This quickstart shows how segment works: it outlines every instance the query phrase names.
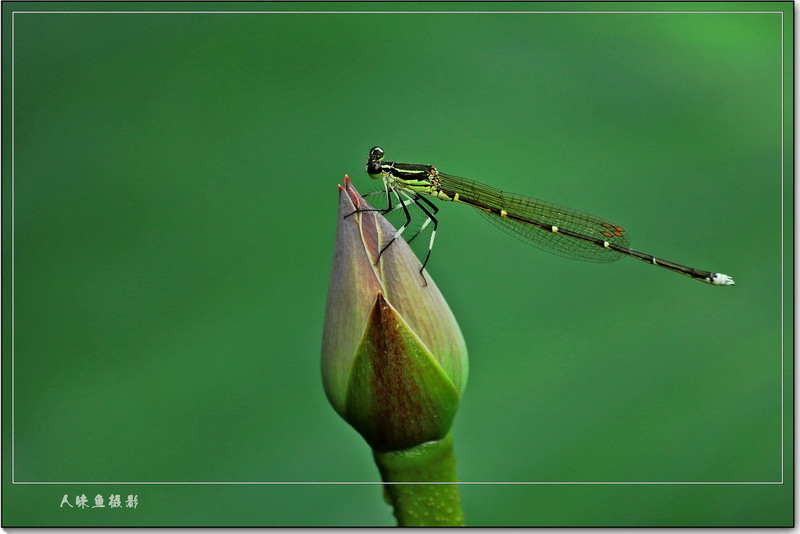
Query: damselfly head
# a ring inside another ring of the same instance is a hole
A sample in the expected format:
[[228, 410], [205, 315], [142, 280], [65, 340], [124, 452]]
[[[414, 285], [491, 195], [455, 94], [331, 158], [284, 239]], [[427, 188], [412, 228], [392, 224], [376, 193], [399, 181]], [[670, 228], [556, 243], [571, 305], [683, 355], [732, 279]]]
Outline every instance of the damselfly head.
[[369, 158], [367, 162], [366, 169], [367, 173], [373, 178], [377, 178], [381, 174], [382, 168], [381, 163], [380, 163], [384, 156], [384, 150], [377, 146], [370, 148]]
[[370, 148], [369, 159], [370, 162], [376, 161], [381, 161], [384, 156], [384, 150], [378, 146]]

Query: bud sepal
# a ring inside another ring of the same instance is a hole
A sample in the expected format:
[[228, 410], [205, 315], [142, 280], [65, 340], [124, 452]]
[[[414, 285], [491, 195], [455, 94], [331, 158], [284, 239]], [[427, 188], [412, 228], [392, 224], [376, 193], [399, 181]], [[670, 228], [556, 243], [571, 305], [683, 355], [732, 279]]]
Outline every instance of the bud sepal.
[[460, 401], [460, 393], [438, 362], [397, 311], [379, 292], [368, 318], [364, 333], [355, 354], [348, 382], [345, 419], [357, 429], [375, 451], [401, 450], [430, 441], [442, 439], [449, 431]]

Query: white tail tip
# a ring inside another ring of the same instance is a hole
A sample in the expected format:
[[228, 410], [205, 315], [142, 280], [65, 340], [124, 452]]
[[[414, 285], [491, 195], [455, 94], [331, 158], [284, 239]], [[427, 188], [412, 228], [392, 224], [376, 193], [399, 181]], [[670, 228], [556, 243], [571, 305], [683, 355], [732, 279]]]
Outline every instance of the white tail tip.
[[713, 273], [710, 278], [710, 283], [714, 285], [722, 286], [726, 286], [735, 285], [735, 283], [733, 279], [727, 275], [720, 273]]

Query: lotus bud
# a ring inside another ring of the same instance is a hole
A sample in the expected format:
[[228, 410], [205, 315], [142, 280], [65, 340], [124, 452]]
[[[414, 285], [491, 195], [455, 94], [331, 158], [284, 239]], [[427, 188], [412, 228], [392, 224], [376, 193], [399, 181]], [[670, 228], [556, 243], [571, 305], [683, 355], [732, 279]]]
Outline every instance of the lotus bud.
[[327, 397], [336, 411], [361, 434], [375, 451], [396, 451], [444, 438], [448, 434], [466, 383], [468, 367], [466, 346], [456, 320], [433, 280], [421, 268], [419, 261], [405, 241], [398, 238], [381, 254], [381, 250], [397, 232], [382, 215], [369, 206], [345, 176], [345, 187], [339, 186], [339, 207], [336, 240], [324, 328], [322, 354], [322, 376]]

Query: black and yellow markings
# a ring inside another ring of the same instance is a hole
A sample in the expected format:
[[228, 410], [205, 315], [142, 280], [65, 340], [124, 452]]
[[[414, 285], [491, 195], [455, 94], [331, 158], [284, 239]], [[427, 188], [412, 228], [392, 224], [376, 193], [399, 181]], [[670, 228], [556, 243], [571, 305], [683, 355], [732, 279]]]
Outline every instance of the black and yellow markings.
[[[401, 234], [410, 221], [407, 205], [414, 204], [420, 208], [428, 219], [422, 226], [422, 230], [431, 222], [433, 229], [427, 255], [422, 263], [422, 269], [427, 264], [437, 227], [436, 207], [423, 196], [430, 195], [442, 200], [462, 203], [504, 220], [501, 226], [522, 239], [536, 246], [571, 258], [592, 261], [615, 261], [617, 254], [594, 255], [576, 242], [588, 243], [606, 251], [628, 256], [715, 285], [734, 285], [733, 279], [725, 274], [699, 270], [668, 261], [628, 248], [628, 235], [623, 227], [606, 222], [594, 216], [520, 195], [507, 193], [478, 182], [439, 172], [434, 165], [388, 162], [383, 161], [384, 151], [379, 147], [372, 147], [367, 164], [367, 173], [374, 178], [383, 178], [390, 207], [395, 194], [406, 216], [406, 222], [396, 235]], [[538, 228], [540, 232], [529, 232], [530, 227]], [[556, 234], [560, 237], [551, 237], [544, 234]], [[406, 200], [400, 198], [401, 192]]]

